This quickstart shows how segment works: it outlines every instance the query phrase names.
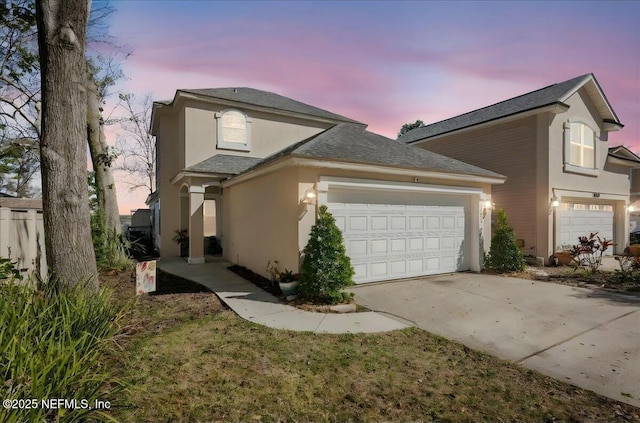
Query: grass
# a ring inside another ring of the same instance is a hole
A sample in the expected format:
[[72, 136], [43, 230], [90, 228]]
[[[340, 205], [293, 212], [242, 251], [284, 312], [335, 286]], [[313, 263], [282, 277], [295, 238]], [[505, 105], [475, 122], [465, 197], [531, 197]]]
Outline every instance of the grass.
[[569, 385], [414, 328], [382, 334], [324, 335], [276, 330], [247, 322], [222, 307], [213, 293], [174, 294], [139, 297], [129, 318], [131, 326], [136, 328], [125, 341], [122, 352], [111, 365], [130, 386], [118, 403], [128, 405], [112, 410], [114, 417], [124, 421], [487, 421], [640, 421], [640, 410]]

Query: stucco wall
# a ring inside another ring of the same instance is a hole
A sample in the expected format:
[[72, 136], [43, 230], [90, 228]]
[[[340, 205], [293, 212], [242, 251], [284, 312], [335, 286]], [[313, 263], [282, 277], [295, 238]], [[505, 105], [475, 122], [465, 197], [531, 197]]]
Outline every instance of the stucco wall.
[[184, 166], [184, 149], [183, 144], [184, 140], [182, 128], [183, 120], [179, 113], [169, 113], [163, 115], [159, 123], [158, 134], [156, 135], [159, 169], [158, 187], [161, 211], [160, 234], [161, 256], [179, 256], [179, 247], [172, 239], [175, 234], [175, 230], [179, 230], [180, 214], [179, 187], [174, 186], [170, 181]]
[[282, 149], [293, 143], [310, 137], [328, 128], [331, 124], [317, 122], [277, 115], [241, 108], [232, 108], [246, 114], [251, 123], [251, 151], [244, 151], [221, 149], [217, 149], [217, 120], [214, 113], [231, 109], [228, 107], [189, 100], [184, 103], [187, 145], [186, 150], [186, 168], [216, 154], [226, 154], [255, 157], [265, 157]]
[[288, 168], [262, 176], [224, 188], [222, 205], [223, 211], [223, 253], [225, 258], [231, 262], [246, 267], [259, 274], [269, 277], [265, 269], [269, 260], [276, 260], [280, 262], [280, 267], [298, 272], [298, 253], [297, 230], [298, 215], [297, 176], [295, 168]]
[[[242, 265], [268, 278], [265, 268], [269, 260], [278, 260], [283, 268], [298, 271], [299, 265], [299, 254], [306, 246], [311, 227], [315, 222], [316, 205], [300, 204], [307, 190], [313, 187], [323, 177], [336, 177], [373, 180], [382, 182], [390, 181], [414, 184], [414, 175], [382, 175], [372, 172], [347, 171], [339, 169], [308, 167], [287, 167], [268, 174], [224, 187], [223, 206], [223, 239], [224, 255], [227, 260]], [[445, 185], [481, 188], [486, 194], [490, 194], [491, 186], [470, 180], [454, 182], [431, 179], [424, 179], [419, 182], [423, 184]], [[483, 234], [484, 250], [480, 254], [488, 251], [490, 238], [490, 212], [483, 221]], [[472, 229], [473, 213], [469, 213], [467, 226]], [[479, 207], [477, 198], [473, 204], [469, 203], [469, 207]]]

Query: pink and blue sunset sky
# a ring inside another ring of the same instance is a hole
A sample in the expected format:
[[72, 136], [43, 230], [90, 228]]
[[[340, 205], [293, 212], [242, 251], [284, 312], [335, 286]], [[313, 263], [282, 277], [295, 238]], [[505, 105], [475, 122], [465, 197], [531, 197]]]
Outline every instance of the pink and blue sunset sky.
[[[609, 136], [610, 145], [625, 145], [635, 152], [640, 151], [640, 2], [629, 1], [559, 2], [468, 2], [397, 1], [310, 2], [123, 1], [111, 3], [117, 9], [112, 19], [110, 33], [134, 52], [122, 65], [128, 79], [119, 89], [137, 94], [151, 93], [154, 99], [171, 99], [177, 89], [246, 86], [270, 91], [365, 122], [371, 131], [394, 138], [402, 124], [419, 119], [431, 123], [584, 74], [593, 72], [625, 128]], [[129, 194], [121, 187], [120, 209], [123, 213], [144, 205], [145, 192]]]

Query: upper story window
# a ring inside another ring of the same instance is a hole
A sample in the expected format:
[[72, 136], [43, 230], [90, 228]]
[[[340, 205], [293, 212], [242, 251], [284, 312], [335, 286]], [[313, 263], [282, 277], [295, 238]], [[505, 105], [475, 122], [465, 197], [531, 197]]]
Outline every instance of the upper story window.
[[571, 123], [570, 128], [570, 134], [569, 163], [572, 165], [591, 169], [595, 168], [595, 136], [594, 131], [586, 125], [581, 123]]
[[599, 172], [596, 165], [597, 141], [596, 134], [590, 126], [580, 122], [566, 122], [564, 125], [564, 171], [574, 173], [597, 177]]
[[217, 147], [221, 149], [227, 149], [243, 151], [250, 151], [250, 141], [251, 137], [250, 124], [251, 122], [245, 114], [236, 110], [228, 110], [220, 113], [216, 113], [217, 123]]

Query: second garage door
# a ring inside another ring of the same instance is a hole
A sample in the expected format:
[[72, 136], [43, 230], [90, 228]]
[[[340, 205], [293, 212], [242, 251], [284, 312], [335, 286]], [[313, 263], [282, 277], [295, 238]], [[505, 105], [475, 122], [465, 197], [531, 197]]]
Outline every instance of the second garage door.
[[329, 197], [328, 206], [344, 236], [346, 249], [355, 271], [354, 282], [360, 283], [469, 270], [469, 262], [465, 244], [465, 199], [445, 196], [366, 192], [346, 192], [335, 191]]
[[[583, 236], [588, 236], [592, 233], [597, 233], [601, 238], [605, 238], [609, 240], [613, 238], [613, 205], [592, 204], [575, 202], [577, 203], [562, 203], [558, 216], [559, 220], [560, 241], [562, 245], [575, 245], [578, 241], [578, 237]], [[609, 248], [604, 254], [609, 255], [613, 254], [613, 249]]]

